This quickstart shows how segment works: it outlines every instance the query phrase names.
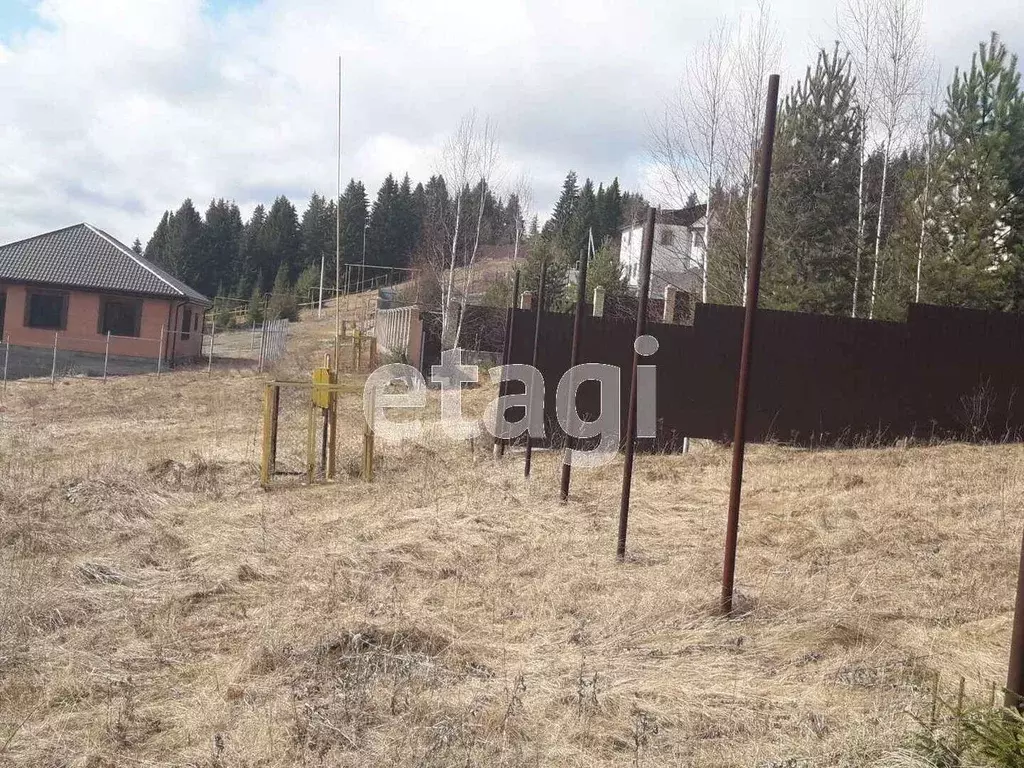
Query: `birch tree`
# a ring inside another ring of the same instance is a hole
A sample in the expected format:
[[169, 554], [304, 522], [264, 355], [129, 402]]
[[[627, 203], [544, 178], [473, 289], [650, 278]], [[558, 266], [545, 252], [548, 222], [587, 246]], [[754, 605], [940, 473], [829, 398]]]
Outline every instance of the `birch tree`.
[[[440, 212], [444, 217], [450, 245], [446, 252], [444, 268], [435, 270], [441, 282], [442, 340], [449, 348], [457, 346], [459, 342], [467, 297], [472, 284], [473, 268], [479, 248], [485, 201], [491, 177], [495, 170], [499, 154], [495, 128], [489, 118], [480, 121], [474, 110], [463, 117], [441, 151], [439, 169], [453, 195], [452, 210]], [[471, 183], [479, 189], [474, 234], [471, 247], [461, 260], [464, 271], [464, 281], [456, 315], [452, 318], [452, 309], [456, 299], [456, 270], [460, 265], [459, 244], [465, 223], [467, 191]]]
[[878, 287], [881, 246], [889, 168], [894, 142], [900, 141], [912, 122], [913, 116], [919, 112], [923, 74], [923, 53], [921, 11], [919, 0], [885, 0], [879, 17], [878, 88], [878, 122], [882, 132], [882, 173], [877, 212], [869, 309], [869, 318], [873, 318]]
[[[708, 255], [710, 247], [715, 185], [728, 172], [730, 164], [726, 155], [730, 143], [725, 134], [730, 125], [729, 117], [732, 80], [732, 30], [725, 21], [720, 21], [698, 47], [688, 64], [681, 82], [667, 103], [662, 119], [652, 130], [650, 153], [661, 174], [664, 197], [678, 207], [685, 207], [696, 190], [701, 190], [701, 196], [706, 202], [703, 236], [703, 253], [699, 267], [701, 275], [701, 301], [707, 302], [709, 284]], [[685, 251], [680, 253], [680, 258], [691, 256], [692, 247], [681, 243]]]
[[869, 156], [868, 149], [869, 131], [875, 118], [875, 105], [877, 98], [879, 16], [877, 0], [847, 0], [840, 13], [839, 24], [840, 38], [849, 52], [857, 82], [857, 108], [860, 125], [857, 231], [856, 235], [854, 279], [851, 306], [851, 317], [857, 318], [860, 289], [860, 278], [865, 240], [866, 211], [865, 200], [865, 171]]
[[754, 189], [760, 138], [764, 117], [764, 107], [767, 91], [767, 79], [770, 72], [777, 70], [781, 55], [781, 34], [772, 17], [768, 0], [758, 0], [756, 14], [740, 31], [735, 49], [735, 87], [736, 102], [734, 134], [736, 142], [735, 154], [746, 193], [744, 263], [742, 273], [741, 295], [745, 304]]
[[513, 258], [513, 266], [518, 262], [521, 239], [525, 234], [524, 230], [531, 213], [533, 204], [533, 190], [532, 181], [528, 174], [522, 172], [512, 186], [510, 196], [516, 199], [515, 228]]

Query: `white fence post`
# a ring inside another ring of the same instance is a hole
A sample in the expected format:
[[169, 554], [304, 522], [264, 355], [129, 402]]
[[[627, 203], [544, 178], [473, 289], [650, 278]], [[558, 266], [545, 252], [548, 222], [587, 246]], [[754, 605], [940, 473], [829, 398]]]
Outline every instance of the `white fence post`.
[[208, 375], [212, 374], [212, 362], [214, 349], [216, 321], [214, 318], [211, 324], [211, 332], [210, 345], [208, 359]]
[[9, 333], [6, 339], [3, 372], [3, 394], [6, 395], [7, 387], [9, 352], [9, 348], [10, 344], [9, 339]]
[[160, 377], [162, 366], [162, 361], [164, 350], [164, 343], [166, 328], [163, 324], [160, 331], [159, 346], [157, 366], [157, 377]]
[[108, 369], [109, 352], [110, 338], [111, 334], [109, 330], [106, 334], [105, 349], [104, 361], [103, 376], [103, 382], [106, 382]]
[[57, 357], [58, 336], [58, 332], [55, 331], [52, 363], [51, 372], [51, 387], [55, 386], [56, 361]]

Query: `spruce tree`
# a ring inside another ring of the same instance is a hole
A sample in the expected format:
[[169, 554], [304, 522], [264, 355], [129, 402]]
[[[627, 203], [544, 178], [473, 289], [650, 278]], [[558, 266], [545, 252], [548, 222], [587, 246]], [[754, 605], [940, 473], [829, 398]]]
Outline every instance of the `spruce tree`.
[[570, 170], [563, 183], [562, 190], [551, 217], [544, 227], [543, 234], [549, 238], [560, 238], [563, 232], [569, 226], [578, 201], [579, 193], [576, 172]]
[[208, 294], [214, 287], [236, 279], [238, 272], [238, 262], [242, 240], [243, 225], [240, 212], [236, 204], [220, 199], [211, 201], [205, 215], [200, 247], [202, 262], [202, 277], [196, 288]]
[[296, 208], [284, 195], [277, 197], [268, 213], [264, 230], [269, 254], [268, 266], [275, 272], [284, 264], [289, 283], [301, 268], [302, 254], [302, 240]]
[[274, 281], [268, 305], [269, 319], [278, 319], [297, 320], [297, 306], [292, 286], [288, 276], [289, 264], [281, 262]]
[[360, 263], [362, 256], [364, 226], [368, 220], [368, 212], [369, 206], [364, 185], [351, 178], [340, 200], [341, 232], [341, 258], [343, 263], [347, 264]]
[[301, 224], [302, 256], [300, 261], [305, 270], [311, 267], [315, 270], [318, 286], [321, 264], [324, 268], [325, 284], [333, 281], [334, 274], [336, 226], [333, 203], [314, 191], [303, 214]]
[[167, 246], [171, 224], [172, 215], [171, 211], [165, 211], [152, 236], [147, 243], [144, 253], [145, 258], [155, 264], [164, 268], [168, 268]]
[[203, 223], [191, 200], [187, 198], [171, 218], [164, 255], [166, 268], [171, 274], [190, 285], [200, 285], [203, 281], [202, 245]]
[[246, 284], [253, 285], [253, 289], [262, 293], [268, 287], [263, 281], [265, 275], [269, 274], [270, 260], [270, 250], [267, 240], [265, 207], [258, 203], [243, 230], [240, 252], [239, 265], [239, 273], [246, 276]]

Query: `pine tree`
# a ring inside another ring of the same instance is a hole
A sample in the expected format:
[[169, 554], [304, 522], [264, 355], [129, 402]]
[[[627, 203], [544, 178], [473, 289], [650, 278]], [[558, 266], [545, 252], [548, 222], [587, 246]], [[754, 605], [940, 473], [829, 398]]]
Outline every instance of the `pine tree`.
[[980, 45], [968, 71], [956, 70], [947, 92], [943, 110], [937, 117], [939, 160], [936, 175], [932, 236], [940, 251], [939, 259], [925, 271], [923, 299], [939, 303], [987, 308], [1021, 308], [1024, 291], [1021, 238], [1024, 211], [1024, 112], [1017, 61], [994, 32], [990, 41]]
[[144, 255], [143, 254], [143, 250], [140, 239], [135, 237], [132, 247], [133, 252], [140, 256]]
[[594, 289], [598, 286], [604, 287], [606, 298], [612, 299], [624, 296], [629, 292], [628, 283], [624, 277], [619, 255], [618, 245], [607, 241], [595, 254], [588, 266], [586, 294], [588, 301], [592, 301]]
[[804, 80], [793, 87], [780, 110], [771, 191], [771, 214], [764, 266], [763, 291], [766, 307], [849, 315], [853, 281], [854, 249], [856, 235], [860, 121], [854, 108], [855, 85], [847, 55], [840, 53], [838, 43], [832, 52], [820, 50], [815, 68], [808, 67]]

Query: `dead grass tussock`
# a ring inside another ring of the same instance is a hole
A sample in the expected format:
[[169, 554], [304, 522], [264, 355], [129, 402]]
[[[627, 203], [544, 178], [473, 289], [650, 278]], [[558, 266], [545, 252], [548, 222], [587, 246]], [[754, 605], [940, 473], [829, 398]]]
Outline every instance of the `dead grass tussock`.
[[[334, 485], [305, 488], [289, 476], [269, 495], [257, 486], [259, 379], [239, 368], [214, 377], [188, 372], [107, 382], [78, 381], [51, 390], [28, 384], [11, 386], [0, 430], [0, 627], [0, 761], [18, 765], [364, 766], [368, 765], [593, 766], [718, 765], [795, 766], [895, 764], [913, 712], [928, 706], [934, 674], [951, 681], [964, 674], [978, 693], [1002, 676], [1017, 556], [1024, 449], [1014, 446], [808, 451], [768, 446], [749, 450], [738, 570], [741, 616], [727, 620], [716, 613], [729, 451], [703, 443], [687, 456], [638, 456], [627, 563], [613, 560], [621, 465], [575, 473], [570, 504], [557, 500], [558, 455], [539, 450], [531, 483], [523, 481], [518, 450], [494, 463], [487, 442], [381, 445], [377, 482], [368, 487], [349, 471]], [[358, 378], [343, 407], [343, 467], [359, 458]], [[470, 392], [467, 409], [481, 410], [491, 391]], [[308, 355], [318, 348], [312, 339], [295, 340]]]

